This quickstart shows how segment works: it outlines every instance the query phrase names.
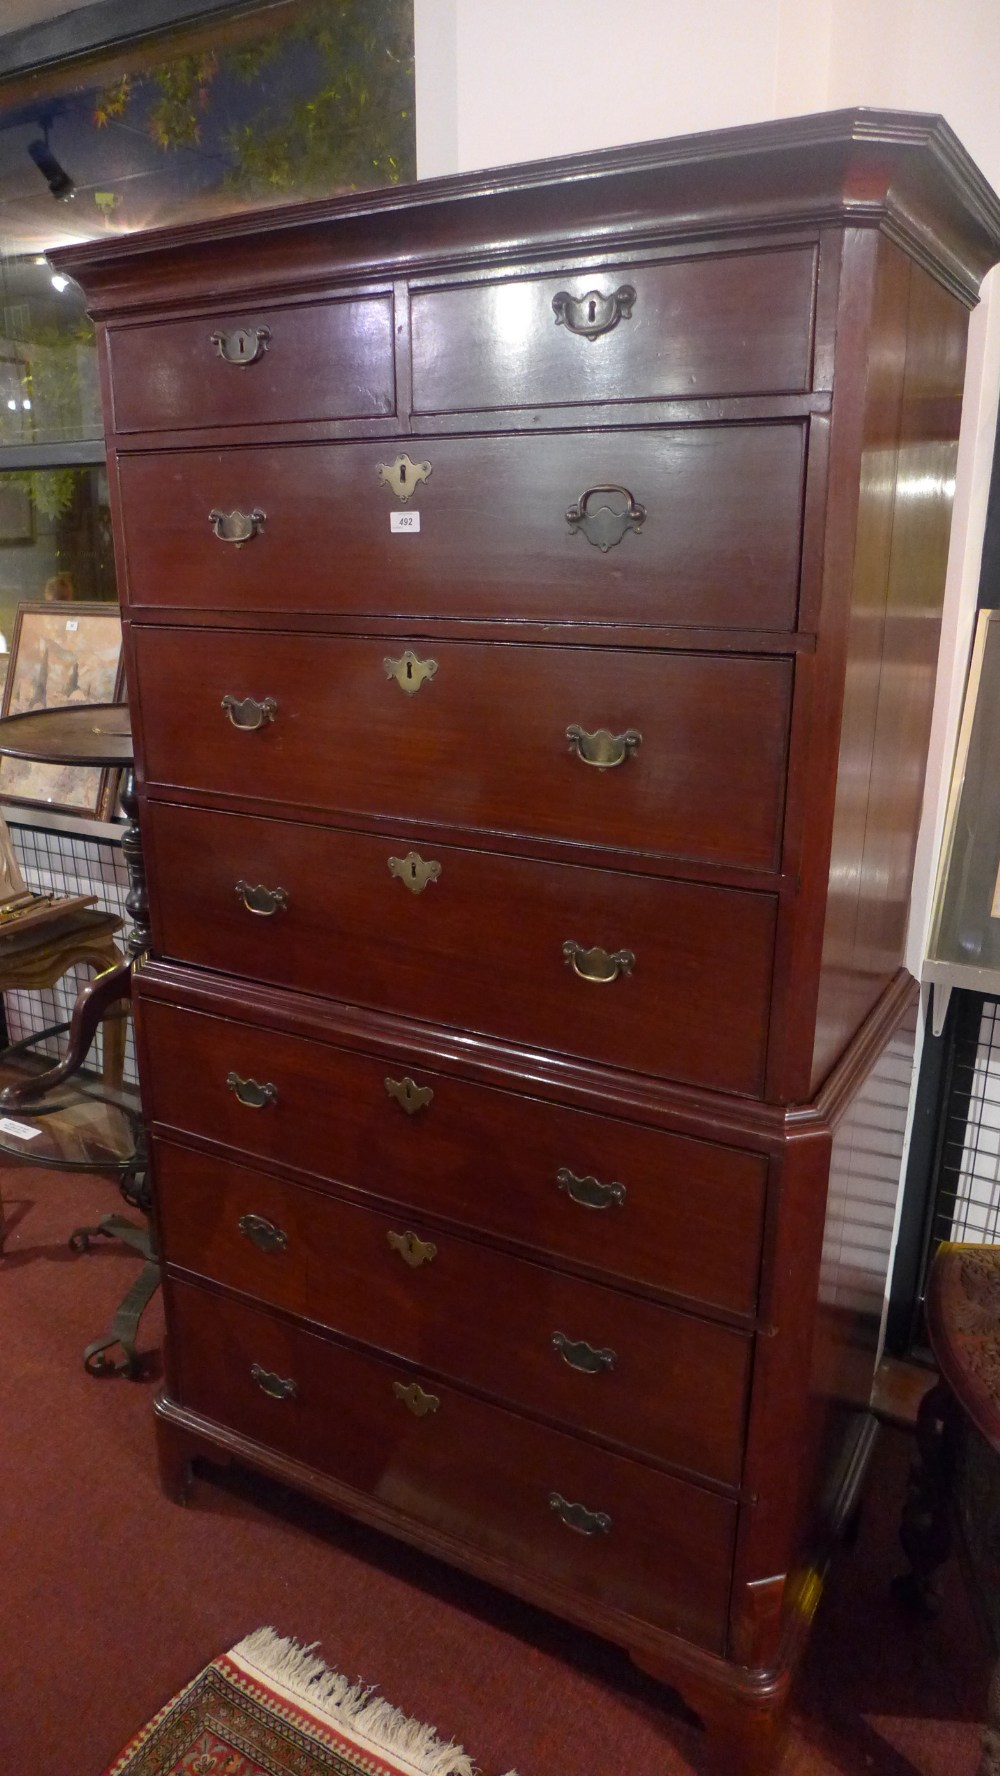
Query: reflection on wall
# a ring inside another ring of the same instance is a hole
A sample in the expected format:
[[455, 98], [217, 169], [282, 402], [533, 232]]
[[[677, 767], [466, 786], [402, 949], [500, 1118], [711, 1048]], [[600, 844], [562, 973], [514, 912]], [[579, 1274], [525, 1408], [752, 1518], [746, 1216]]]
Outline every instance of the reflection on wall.
[[0, 656], [0, 684], [5, 669], [18, 604], [74, 600], [115, 601], [116, 594], [106, 469], [100, 467], [64, 468], [0, 473], [0, 632], [4, 639]]

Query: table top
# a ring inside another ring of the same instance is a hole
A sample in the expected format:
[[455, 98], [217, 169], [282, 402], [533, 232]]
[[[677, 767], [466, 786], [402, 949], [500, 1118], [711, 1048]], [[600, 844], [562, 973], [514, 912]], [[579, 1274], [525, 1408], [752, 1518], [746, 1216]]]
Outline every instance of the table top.
[[141, 1113], [138, 1091], [127, 1087], [117, 1090], [104, 1086], [101, 1080], [79, 1074], [35, 1103], [7, 1109], [0, 1103], [0, 1155], [15, 1157], [23, 1163], [50, 1169], [120, 1173], [128, 1171], [135, 1161]]
[[27, 760], [71, 765], [126, 766], [132, 763], [133, 753], [129, 710], [125, 704], [72, 705], [0, 718], [0, 753]]
[[926, 1302], [927, 1327], [932, 1350], [943, 1378], [984, 1439], [1000, 1454], [1000, 1246], [945, 1242], [939, 1249], [932, 1267]]

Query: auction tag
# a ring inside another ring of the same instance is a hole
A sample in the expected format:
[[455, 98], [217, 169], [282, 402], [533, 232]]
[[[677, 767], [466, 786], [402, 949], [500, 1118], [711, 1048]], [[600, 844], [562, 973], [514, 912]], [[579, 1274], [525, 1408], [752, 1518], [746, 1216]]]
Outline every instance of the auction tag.
[[65, 627], [66, 632], [74, 632], [78, 630], [78, 619], [67, 620]]
[[6, 1117], [0, 1117], [0, 1132], [26, 1140], [34, 1139], [42, 1133], [42, 1129], [18, 1122]]
[[420, 514], [418, 510], [413, 512], [390, 512], [390, 533], [399, 533], [414, 534], [420, 532]]

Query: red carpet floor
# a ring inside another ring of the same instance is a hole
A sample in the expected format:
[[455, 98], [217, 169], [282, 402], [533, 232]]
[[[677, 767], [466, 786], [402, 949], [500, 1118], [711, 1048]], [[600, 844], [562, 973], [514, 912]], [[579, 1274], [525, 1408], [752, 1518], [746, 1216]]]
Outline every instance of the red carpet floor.
[[[615, 1651], [369, 1532], [253, 1480], [197, 1483], [187, 1511], [169, 1504], [157, 1493], [150, 1412], [153, 1384], [88, 1378], [79, 1353], [106, 1326], [138, 1260], [112, 1247], [75, 1259], [65, 1248], [69, 1229], [119, 1205], [111, 1182], [18, 1169], [0, 1175], [11, 1228], [0, 1268], [0, 1769], [2, 1776], [95, 1776], [129, 1737], [200, 1666], [262, 1623], [312, 1643], [341, 1671], [376, 1683], [390, 1700], [464, 1743], [488, 1776], [516, 1767], [521, 1776], [680, 1776], [701, 1770], [699, 1733]], [[895, 1520], [908, 1454], [906, 1437], [889, 1431], [882, 1439], [860, 1541], [842, 1560], [820, 1611], [780, 1776], [974, 1776], [988, 1669], [958, 1580], [950, 1581], [939, 1620], [918, 1628], [899, 1614], [886, 1589], [896, 1568]], [[147, 1317], [143, 1344], [154, 1352], [160, 1333], [158, 1301]]]

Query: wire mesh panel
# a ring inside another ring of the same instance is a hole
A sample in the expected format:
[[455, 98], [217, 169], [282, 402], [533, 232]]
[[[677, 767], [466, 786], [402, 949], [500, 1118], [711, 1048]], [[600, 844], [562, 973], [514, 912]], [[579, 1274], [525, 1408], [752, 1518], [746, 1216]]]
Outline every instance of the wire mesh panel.
[[940, 1163], [933, 1219], [931, 1249], [941, 1240], [1000, 1244], [1000, 1001], [985, 1000], [978, 1018], [969, 1019], [956, 1033], [951, 1085], [944, 1113]]
[[[11, 837], [27, 886], [34, 891], [95, 895], [98, 908], [120, 915], [128, 926], [124, 905], [128, 882], [117, 830], [109, 829], [108, 839], [85, 839], [75, 835], [11, 825]], [[85, 968], [73, 968], [51, 989], [7, 992], [3, 1000], [9, 1040], [15, 1043], [37, 1030], [69, 1020], [78, 991], [93, 972]], [[125, 1079], [133, 1084], [137, 1080], [131, 1028], [126, 1049]], [[39, 1052], [60, 1055], [66, 1039], [53, 1038], [41, 1045]], [[104, 1057], [100, 1045], [88, 1064], [98, 1070]], [[116, 941], [124, 952], [124, 931]]]

